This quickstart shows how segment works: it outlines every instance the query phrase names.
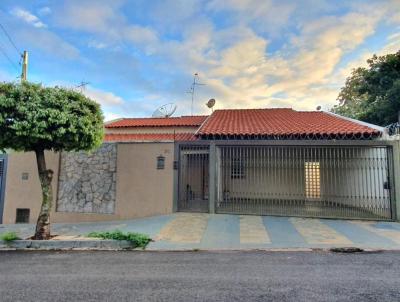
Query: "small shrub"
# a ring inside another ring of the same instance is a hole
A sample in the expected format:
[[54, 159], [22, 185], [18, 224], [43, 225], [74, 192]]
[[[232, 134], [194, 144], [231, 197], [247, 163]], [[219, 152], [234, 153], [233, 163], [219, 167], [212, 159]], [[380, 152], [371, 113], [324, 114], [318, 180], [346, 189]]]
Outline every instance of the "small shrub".
[[20, 238], [18, 236], [15, 232], [7, 232], [0, 235], [0, 240], [2, 240], [6, 242], [11, 242], [15, 240], [19, 240]]
[[151, 240], [151, 239], [148, 235], [138, 233], [130, 232], [125, 233], [119, 230], [114, 230], [116, 231], [104, 232], [92, 232], [87, 235], [88, 237], [105, 239], [120, 240], [124, 240], [129, 241], [133, 246], [138, 247], [145, 248], [147, 245]]

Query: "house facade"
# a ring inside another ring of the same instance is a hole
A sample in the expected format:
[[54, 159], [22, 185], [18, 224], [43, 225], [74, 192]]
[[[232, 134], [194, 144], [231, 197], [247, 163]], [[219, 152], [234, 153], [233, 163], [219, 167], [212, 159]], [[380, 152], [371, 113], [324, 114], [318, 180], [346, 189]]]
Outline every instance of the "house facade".
[[[400, 200], [399, 173], [399, 140], [388, 136], [383, 128], [320, 111], [308, 112], [281, 108], [271, 109], [216, 110], [209, 116], [186, 116], [170, 118], [140, 118], [115, 120], [105, 125], [106, 133], [103, 146], [91, 154], [79, 153], [47, 153], [47, 160], [57, 176], [52, 183], [55, 194], [52, 221], [59, 222], [71, 222], [125, 219], [166, 214], [178, 211], [238, 214], [273, 215], [388, 220], [399, 219]], [[2, 195], [3, 224], [24, 221], [35, 222], [40, 205], [40, 188], [33, 154], [12, 153], [0, 158], [3, 162]]]

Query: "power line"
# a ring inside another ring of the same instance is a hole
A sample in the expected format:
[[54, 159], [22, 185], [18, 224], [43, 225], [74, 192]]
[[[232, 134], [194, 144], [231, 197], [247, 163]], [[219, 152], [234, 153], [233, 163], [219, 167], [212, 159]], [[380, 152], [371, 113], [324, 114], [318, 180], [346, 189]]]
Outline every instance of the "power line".
[[18, 72], [19, 70], [17, 66], [7, 54], [4, 49], [0, 46], [0, 51], [9, 62]]
[[15, 49], [20, 56], [22, 56], [22, 54], [16, 45], [13, 41], [13, 40], [4, 27], [0, 22], [0, 27], [3, 31], [4, 33], [7, 37], [9, 41]]

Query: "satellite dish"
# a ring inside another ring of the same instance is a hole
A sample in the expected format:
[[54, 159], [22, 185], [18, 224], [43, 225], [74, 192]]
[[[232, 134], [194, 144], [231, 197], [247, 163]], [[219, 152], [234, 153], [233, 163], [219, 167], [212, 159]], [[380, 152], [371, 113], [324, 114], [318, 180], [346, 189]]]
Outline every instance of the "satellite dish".
[[216, 100], [214, 99], [210, 99], [206, 104], [208, 108], [212, 109], [214, 106], [216, 102]]
[[317, 106], [316, 110], [319, 111], [321, 110], [321, 106]]
[[177, 108], [177, 105], [173, 103], [167, 103], [169, 104], [165, 104], [159, 107], [153, 112], [152, 117], [156, 117], [165, 118], [171, 117], [175, 112]]

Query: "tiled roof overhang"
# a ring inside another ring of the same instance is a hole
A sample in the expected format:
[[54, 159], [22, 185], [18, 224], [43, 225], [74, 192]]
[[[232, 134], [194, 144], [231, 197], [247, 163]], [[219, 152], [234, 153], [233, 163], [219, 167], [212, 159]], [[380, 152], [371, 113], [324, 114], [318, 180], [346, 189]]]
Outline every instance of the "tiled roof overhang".
[[173, 141], [192, 141], [197, 140], [193, 133], [179, 133], [175, 134], [163, 133], [149, 133], [145, 134], [106, 134], [104, 138], [104, 142], [128, 142], [147, 141], [152, 142]]
[[304, 140], [311, 139], [371, 139], [381, 136], [382, 132], [376, 129], [348, 119], [321, 111], [313, 111], [307, 112], [297, 111], [287, 108], [281, 108], [277, 109], [251, 109], [217, 110], [207, 119], [196, 133], [199, 138], [206, 139], [256, 139], [273, 140], [296, 139]]

